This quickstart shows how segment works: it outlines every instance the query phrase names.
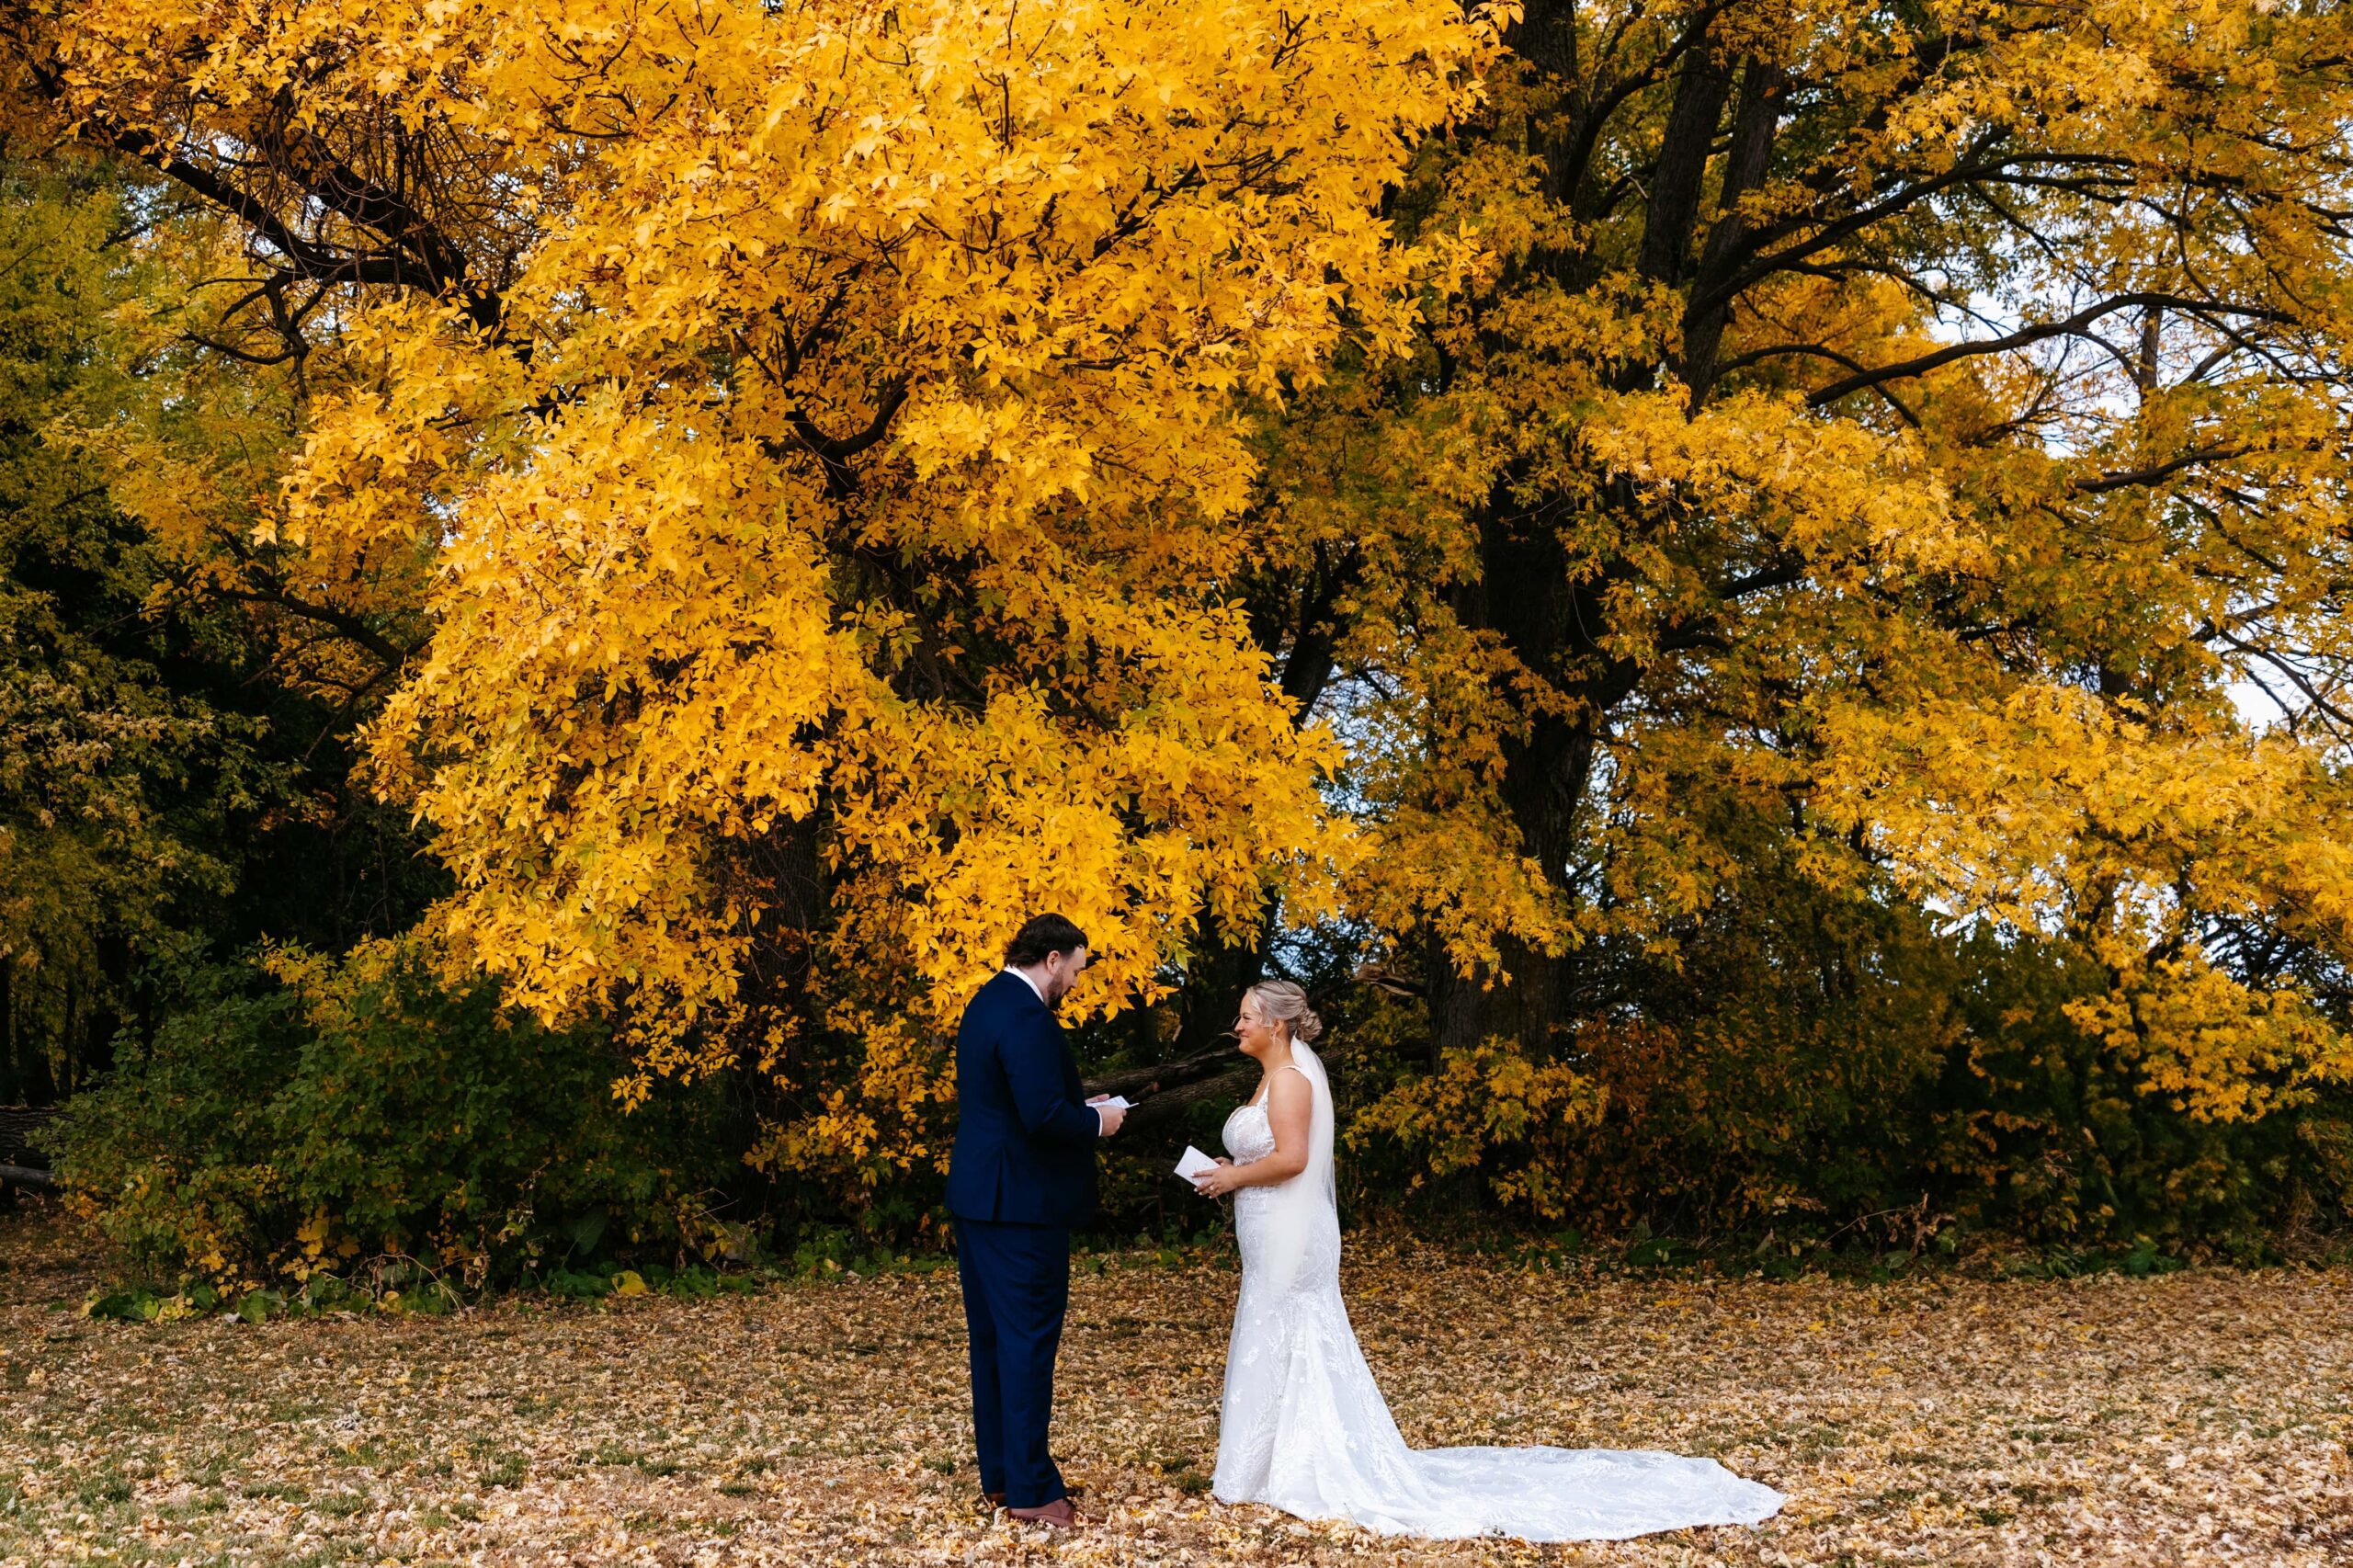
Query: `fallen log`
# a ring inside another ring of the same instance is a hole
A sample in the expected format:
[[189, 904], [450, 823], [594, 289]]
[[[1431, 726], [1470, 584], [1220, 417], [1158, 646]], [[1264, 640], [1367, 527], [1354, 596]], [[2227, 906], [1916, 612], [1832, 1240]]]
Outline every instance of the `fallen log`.
[[37, 1107], [0, 1105], [0, 1162], [8, 1156], [44, 1153], [40, 1136], [61, 1115], [61, 1108], [51, 1106]]
[[1205, 1079], [1223, 1078], [1250, 1064], [1230, 1042], [1174, 1061], [1111, 1070], [1086, 1081], [1086, 1093], [1123, 1096], [1138, 1102]]
[[[1259, 1066], [1230, 1045], [1169, 1063], [1111, 1072], [1085, 1083], [1086, 1094], [1125, 1095], [1135, 1101], [1116, 1141], [1133, 1153], [1138, 1143], [1158, 1144], [1193, 1106], [1220, 1101], [1237, 1106], [1251, 1096], [1260, 1074]], [[1325, 1062], [1346, 1055], [1353, 1047], [1343, 1042], [1316, 1053]]]

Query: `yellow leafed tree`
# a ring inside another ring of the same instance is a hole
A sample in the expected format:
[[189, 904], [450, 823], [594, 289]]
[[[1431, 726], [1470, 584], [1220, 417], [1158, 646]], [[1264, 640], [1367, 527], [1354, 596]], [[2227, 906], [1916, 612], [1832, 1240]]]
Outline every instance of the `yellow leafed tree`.
[[[369, 732], [374, 767], [419, 812], [458, 883], [433, 923], [452, 958], [506, 975], [513, 996], [551, 1016], [616, 1007], [635, 1023], [644, 1093], [652, 1076], [756, 1055], [801, 1107], [774, 1149], [809, 1160], [922, 1159], [923, 1106], [947, 1090], [932, 1030], [1025, 912], [1057, 907], [1095, 935], [1103, 972], [1093, 1005], [1153, 994], [1204, 922], [1246, 923], [1277, 883], [1313, 903], [1347, 845], [1316, 791], [1331, 740], [1298, 728], [1219, 582], [1258, 552], [1243, 398], [1272, 403], [1316, 384], [1342, 343], [1383, 354], [1408, 337], [1421, 290], [1464, 264], [1457, 239], [1396, 244], [1378, 209], [1421, 135], [1471, 104], [1493, 29], [1450, 0], [758, 6], [746, 0], [210, 6], [104, 0], [10, 15], [20, 110], [151, 165], [233, 216], [265, 278], [236, 320], [300, 351], [312, 397], [301, 448], [254, 544], [290, 562], [315, 613], [363, 619], [425, 564], [430, 636]], [[819, 1083], [800, 1060], [816, 1030], [867, 1037], [857, 1075]]]
[[1398, 359], [1362, 367], [1284, 412], [1259, 497], [1279, 547], [1246, 597], [1302, 714], [1347, 713], [1364, 824], [1380, 846], [1348, 880], [1347, 900], [1429, 989], [1433, 1070], [1513, 1040], [1501, 1072], [1575, 1053], [1578, 1027], [1610, 1013], [1608, 950], [1665, 953], [1757, 868], [1785, 853], [1820, 883], [2065, 945], [2110, 981], [2075, 1021], [2141, 1071], [2143, 1088], [2195, 1117], [2242, 1118], [2353, 1078], [2353, 528], [2349, 528], [2353, 24], [2335, 4], [2061, 0], [2056, 4], [1530, 1], [1478, 113], [1428, 142], [1398, 210], [1436, 233], [1469, 227], [1487, 259]]
[[[302, 369], [302, 449], [223, 579], [341, 637], [322, 680], [398, 683], [369, 734], [377, 778], [415, 804], [459, 885], [434, 922], [445, 949], [547, 1013], [619, 1010], [651, 1075], [756, 1060], [791, 1103], [768, 1155], [869, 1178], [926, 1160], [945, 1071], [932, 1029], [1023, 909], [1060, 906], [1098, 938], [1097, 1007], [1206, 973], [1184, 1028], [1220, 1024], [1277, 890], [1293, 916], [1342, 907], [1427, 983], [1433, 1075], [1370, 1119], [1406, 1137], [1479, 1090], [1574, 1121], [1599, 1105], [1561, 1066], [1609, 1000], [1604, 953], [1665, 954], [1768, 861], [1853, 899], [1938, 911], [2063, 947], [2106, 987], [2068, 1004], [2070, 1025], [2192, 1117], [2250, 1118], [2352, 1076], [2351, 535], [2347, 525], [2353, 22], [2327, 2], [1541, 0], [1489, 13], [1424, 0], [1274, 6], [269, 5], [175, 9], [120, 0], [7, 12], [18, 114], [152, 166], [219, 211], [259, 277], [216, 339]], [[146, 504], [164, 532], [222, 534], [220, 512], [153, 481]]]

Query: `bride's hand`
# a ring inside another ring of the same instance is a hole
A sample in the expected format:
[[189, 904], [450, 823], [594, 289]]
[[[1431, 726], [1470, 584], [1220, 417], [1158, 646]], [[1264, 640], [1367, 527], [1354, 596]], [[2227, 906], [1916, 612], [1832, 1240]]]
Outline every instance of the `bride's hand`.
[[1222, 1158], [1216, 1161], [1215, 1168], [1202, 1172], [1193, 1178], [1198, 1192], [1212, 1198], [1221, 1197], [1233, 1190], [1237, 1184], [1233, 1179], [1235, 1173], [1230, 1161]]

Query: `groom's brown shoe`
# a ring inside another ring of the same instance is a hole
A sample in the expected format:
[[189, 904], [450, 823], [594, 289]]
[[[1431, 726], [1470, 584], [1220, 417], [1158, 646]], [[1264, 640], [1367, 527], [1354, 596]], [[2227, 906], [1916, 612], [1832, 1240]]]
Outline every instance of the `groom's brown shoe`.
[[1056, 1528], [1068, 1529], [1076, 1528], [1080, 1522], [1067, 1495], [1036, 1507], [1017, 1507], [1006, 1510], [1012, 1517], [1025, 1521], [1041, 1523]]
[[[983, 1492], [983, 1501], [993, 1508], [1005, 1506], [1006, 1494], [1001, 1491]], [[1085, 1495], [1085, 1487], [1077, 1485], [1067, 1487], [1065, 1495], [1074, 1503]]]

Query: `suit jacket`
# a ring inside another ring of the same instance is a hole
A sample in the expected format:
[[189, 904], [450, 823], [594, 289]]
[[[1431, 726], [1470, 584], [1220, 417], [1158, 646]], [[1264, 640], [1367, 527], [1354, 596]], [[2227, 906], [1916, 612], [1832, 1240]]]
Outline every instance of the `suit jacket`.
[[1021, 974], [1000, 971], [972, 999], [962, 1017], [957, 1040], [959, 1120], [946, 1187], [950, 1213], [970, 1220], [1071, 1227], [1092, 1218], [1096, 1204], [1096, 1148], [1101, 1119], [1085, 1102], [1083, 1083], [1058, 1021]]

